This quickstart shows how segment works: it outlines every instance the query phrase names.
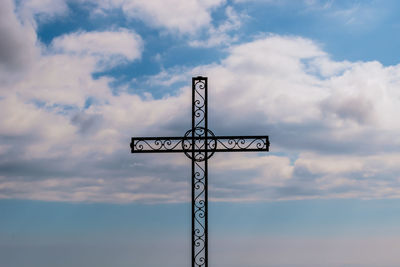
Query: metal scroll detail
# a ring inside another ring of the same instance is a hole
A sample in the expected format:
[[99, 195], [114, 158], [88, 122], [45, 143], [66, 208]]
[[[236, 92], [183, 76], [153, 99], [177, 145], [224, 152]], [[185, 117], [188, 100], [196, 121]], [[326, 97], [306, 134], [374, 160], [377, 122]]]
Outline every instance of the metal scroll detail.
[[[207, 130], [203, 127], [197, 127], [193, 130], [188, 130], [185, 135], [182, 141], [182, 148], [185, 154], [188, 158], [193, 159], [198, 162], [200, 162], [210, 158], [215, 152], [217, 145], [217, 141], [215, 136], [213, 132], [209, 130]], [[192, 145], [194, 142], [194, 158], [192, 151]], [[207, 131], [207, 143], [205, 135]], [[196, 137], [193, 139], [193, 135]]]
[[193, 93], [192, 91], [193, 97], [193, 121], [194, 125], [192, 125], [192, 130], [193, 130], [198, 127], [208, 128], [206, 127], [205, 127], [207, 123], [207, 88], [207, 80], [205, 79], [193, 79], [193, 89], [192, 87]]
[[181, 147], [182, 141], [182, 137], [157, 137], [159, 138], [151, 137], [138, 137], [136, 138], [132, 138], [131, 147], [131, 152], [134, 153], [158, 152], [183, 152]]
[[222, 152], [249, 151], [269, 151], [269, 143], [268, 136], [220, 136], [216, 138], [217, 146], [214, 151]]
[[193, 171], [192, 175], [194, 200], [192, 204], [193, 212], [192, 222], [193, 226], [192, 233], [192, 240], [193, 258], [192, 262], [193, 266], [198, 267], [206, 267], [207, 261], [207, 253], [206, 249], [207, 245], [207, 201], [205, 191], [206, 186], [207, 174], [205, 171], [207, 163], [207, 160], [200, 162], [192, 160], [194, 165], [193, 166]]
[[[269, 141], [268, 136], [215, 136], [211, 130], [207, 129], [207, 137], [205, 135], [205, 127], [196, 127], [194, 133], [194, 139], [192, 130], [187, 131], [184, 137], [142, 137], [132, 138], [131, 147], [132, 153], [145, 153], [160, 152], [164, 153], [179, 152], [184, 152], [188, 158], [192, 159], [192, 144], [195, 143], [195, 161], [199, 162], [208, 159], [216, 152], [246, 152], [269, 151]], [[207, 152], [207, 159], [205, 155], [205, 154]], [[207, 144], [205, 141], [207, 139]]]
[[191, 141], [191, 151], [185, 153], [192, 161], [192, 267], [208, 267], [208, 227], [207, 220], [208, 198], [207, 194], [208, 180], [207, 173], [208, 163], [208, 159], [215, 151], [209, 153], [209, 140], [216, 146], [215, 135], [208, 129], [207, 120], [207, 78], [199, 77], [192, 79], [192, 129], [185, 134], [186, 139]]

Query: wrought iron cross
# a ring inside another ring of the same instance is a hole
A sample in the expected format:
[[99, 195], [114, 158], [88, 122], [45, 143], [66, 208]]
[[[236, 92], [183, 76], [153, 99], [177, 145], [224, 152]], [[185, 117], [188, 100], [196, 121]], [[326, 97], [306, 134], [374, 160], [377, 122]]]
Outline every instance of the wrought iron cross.
[[192, 167], [192, 255], [192, 267], [208, 267], [208, 218], [207, 214], [208, 210], [208, 159], [216, 152], [230, 152], [269, 151], [269, 141], [268, 136], [215, 136], [213, 132], [208, 129], [207, 110], [207, 92], [208, 86], [207, 81], [207, 77], [192, 77], [192, 128], [185, 133], [183, 137], [133, 137], [130, 145], [132, 153], [164, 153], [183, 152], [187, 157], [191, 159]]

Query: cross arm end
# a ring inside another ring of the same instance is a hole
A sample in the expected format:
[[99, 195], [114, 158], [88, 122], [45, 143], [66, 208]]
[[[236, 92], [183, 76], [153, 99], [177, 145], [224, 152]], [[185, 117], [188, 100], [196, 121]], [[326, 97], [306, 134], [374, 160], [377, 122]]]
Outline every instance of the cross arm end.
[[132, 137], [130, 145], [131, 153], [164, 153], [179, 152], [183, 152], [182, 145], [182, 141], [183, 143], [182, 137]]

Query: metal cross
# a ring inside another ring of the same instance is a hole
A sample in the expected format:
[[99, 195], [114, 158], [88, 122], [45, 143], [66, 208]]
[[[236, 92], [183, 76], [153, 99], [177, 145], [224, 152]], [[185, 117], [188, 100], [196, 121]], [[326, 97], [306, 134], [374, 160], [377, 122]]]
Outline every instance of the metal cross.
[[164, 153], [183, 152], [187, 157], [191, 159], [192, 167], [192, 255], [192, 267], [208, 267], [208, 218], [207, 214], [208, 210], [208, 159], [216, 152], [230, 152], [269, 151], [269, 141], [268, 136], [215, 136], [213, 132], [208, 129], [207, 108], [207, 88], [208, 90], [207, 77], [192, 77], [192, 128], [185, 133], [183, 137], [133, 137], [130, 145], [132, 153]]

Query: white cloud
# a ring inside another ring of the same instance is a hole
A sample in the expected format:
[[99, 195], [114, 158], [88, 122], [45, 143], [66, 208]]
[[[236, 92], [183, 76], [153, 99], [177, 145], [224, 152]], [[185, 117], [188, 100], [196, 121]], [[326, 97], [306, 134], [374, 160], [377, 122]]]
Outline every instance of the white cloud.
[[95, 3], [100, 8], [94, 12], [100, 13], [106, 13], [110, 10], [117, 8], [121, 8], [125, 15], [129, 18], [139, 19], [151, 26], [157, 28], [166, 29], [173, 32], [194, 34], [198, 30], [209, 25], [212, 19], [211, 14], [213, 9], [223, 4], [226, 0], [208, 0], [204, 1], [196, 0], [154, 0], [150, 1], [144, 0], [111, 0], [99, 2], [91, 0], [82, 0]]
[[47, 56], [42, 56], [25, 76], [24, 79], [14, 83], [8, 87], [8, 90], [4, 92], [3, 96], [7, 96], [11, 92], [20, 95], [20, 98], [27, 102], [32, 101], [38, 101], [48, 107], [56, 107], [56, 105], [66, 105], [82, 107], [89, 96], [102, 99], [106, 95], [110, 94], [107, 83], [108, 79], [104, 79], [94, 80], [88, 77], [96, 67], [97, 61], [95, 58], [63, 55], [62, 53], [57, 55]]
[[226, 20], [215, 28], [212, 24], [208, 28], [207, 33], [207, 37], [193, 40], [189, 42], [189, 45], [196, 47], [204, 47], [225, 46], [229, 46], [234, 42], [238, 40], [238, 37], [232, 34], [231, 32], [239, 29], [245, 16], [242, 14], [238, 14], [230, 5], [225, 10], [226, 16]]
[[222, 0], [204, 1], [192, 0], [187, 1], [175, 0], [167, 0], [169, 1], [162, 0], [150, 1], [139, 0], [135, 1], [125, 1], [122, 7], [124, 11], [128, 16], [135, 17], [142, 19], [147, 23], [154, 26], [175, 30], [182, 33], [189, 33], [207, 25], [211, 22], [210, 9], [219, 5], [224, 1]]
[[140, 58], [143, 48], [143, 42], [140, 36], [134, 32], [126, 29], [120, 29], [117, 31], [89, 32], [78, 32], [58, 37], [52, 41], [52, 47], [55, 51], [80, 56], [91, 56], [96, 58], [100, 64], [100, 65], [110, 67], [125, 61], [132, 61]]
[[22, 23], [18, 20], [14, 11], [15, 7], [12, 0], [5, 0], [0, 2], [0, 77], [0, 81], [3, 85], [10, 79], [10, 75], [13, 76], [18, 75], [20, 71], [25, 70], [30, 66], [35, 59], [38, 53], [38, 50], [35, 45], [36, 41], [36, 34], [31, 25]]
[[94, 71], [112, 67], [118, 64], [139, 59], [143, 48], [143, 43], [140, 37], [135, 33], [131, 31], [120, 29], [119, 31], [113, 32], [109, 31], [103, 32], [80, 32], [61, 36], [54, 39], [47, 53], [37, 58], [37, 60], [30, 70], [24, 74], [24, 79], [14, 82], [8, 86], [7, 90], [0, 95], [7, 96], [10, 91], [19, 95], [23, 101], [38, 101], [47, 108], [60, 109], [65, 105], [82, 108], [88, 98], [101, 102], [106, 101], [112, 94], [108, 85], [111, 79], [107, 78], [94, 79], [90, 77]]
[[[94, 79], [92, 75], [98, 68], [99, 62], [102, 66], [139, 59], [142, 48], [142, 42], [139, 36], [132, 31], [120, 30], [116, 32], [80, 32], [56, 38], [47, 50], [43, 47], [43, 53], [20, 80], [8, 80], [6, 90], [2, 90], [0, 97], [0, 120], [3, 122], [0, 127], [0, 169], [10, 171], [0, 182], [0, 194], [2, 198], [23, 198], [56, 201], [99, 201], [120, 202], [143, 201], [185, 201], [185, 196], [170, 191], [182, 192], [176, 188], [182, 187], [179, 181], [158, 181], [159, 185], [165, 188], [166, 192], [159, 189], [154, 192], [141, 192], [154, 183], [153, 178], [143, 178], [125, 171], [118, 176], [119, 181], [108, 180], [108, 176], [101, 171], [92, 172], [93, 168], [98, 170], [120, 164], [121, 155], [129, 156], [129, 131], [137, 127], [145, 129], [156, 122], [167, 124], [170, 120], [160, 121], [162, 115], [169, 115], [173, 119], [180, 108], [180, 99], [189, 95], [185, 94], [164, 100], [144, 100], [137, 96], [124, 93], [113, 95], [109, 83], [111, 79], [106, 77]], [[125, 159], [124, 166], [129, 169], [134, 168]], [[94, 160], [105, 162], [96, 167]], [[84, 107], [89, 98], [92, 106]], [[98, 182], [104, 178], [106, 182]], [[120, 60], [114, 61], [115, 56]], [[105, 199], [105, 195], [111, 196]]]
[[68, 5], [70, 3], [89, 4], [93, 15], [107, 15], [107, 13], [116, 9], [121, 9], [124, 15], [130, 19], [138, 19], [153, 27], [181, 34], [195, 34], [198, 30], [210, 26], [212, 19], [211, 12], [216, 8], [224, 4], [226, 0], [154, 0], [150, 1], [144, 0], [107, 0], [103, 1], [87, 0], [22, 0], [18, 5], [18, 12], [22, 19], [28, 21], [33, 25], [52, 19], [57, 16], [62, 16], [67, 15], [70, 11]]
[[18, 2], [18, 12], [21, 17], [25, 20], [30, 20], [30, 22], [35, 24], [35, 19], [39, 19], [45, 20], [53, 18], [56, 16], [61, 16], [67, 14], [68, 8], [67, 1], [63, 0], [22, 0]]
[[[278, 153], [272, 156], [240, 155], [213, 158], [215, 179], [210, 184], [213, 201], [274, 200], [307, 198], [352, 197], [372, 198], [387, 197], [400, 197], [397, 177], [400, 145], [399, 108], [400, 66], [386, 67], [377, 62], [335, 62], [315, 42], [301, 37], [270, 35], [260, 36], [253, 41], [230, 47], [227, 51], [228, 56], [218, 63], [190, 68], [167, 69], [158, 75], [149, 77], [150, 84], [173, 86], [177, 81], [184, 81], [189, 85], [177, 90], [174, 96], [167, 95], [160, 99], [146, 98], [124, 92], [114, 96], [109, 85], [110, 77], [95, 79], [91, 75], [101, 68], [139, 59], [143, 48], [143, 42], [136, 32], [120, 29], [115, 31], [73, 33], [55, 38], [49, 47], [43, 47], [43, 52], [22, 75], [24, 79], [16, 80], [4, 76], [5, 84], [0, 96], [0, 119], [3, 123], [0, 127], [0, 165], [5, 170], [0, 184], [2, 197], [11, 198], [16, 197], [47, 200], [128, 202], [133, 201], [184, 201], [188, 199], [187, 161], [183, 155], [155, 160], [156, 156], [134, 157], [129, 153], [130, 136], [149, 135], [182, 135], [190, 126], [190, 76], [209, 75], [210, 128], [217, 134], [269, 134], [271, 141], [271, 152]], [[16, 32], [24, 28], [7, 7]], [[36, 42], [29, 42], [27, 48], [36, 50]], [[182, 32], [188, 30], [176, 28]]]
[[[225, 155], [217, 157], [216, 162], [212, 163], [212, 167], [223, 176], [223, 171], [251, 171], [257, 170], [258, 176], [252, 178], [250, 182], [258, 184], [262, 186], [278, 186], [283, 185], [286, 179], [290, 179], [292, 176], [294, 167], [290, 165], [290, 160], [286, 157], [270, 156], [242, 155], [238, 155], [234, 153], [234, 155]], [[245, 179], [240, 179], [241, 183]]]
[[[245, 44], [238, 45], [231, 48], [229, 56], [220, 63], [183, 70], [155, 77], [160, 79], [160, 84], [180, 80], [185, 76], [195, 76], [200, 73], [209, 77], [209, 101], [212, 114], [209, 124], [215, 134], [269, 134], [272, 142], [271, 151], [290, 154], [304, 152], [294, 157], [292, 164], [285, 155], [281, 161], [273, 163], [281, 172], [277, 172], [272, 168], [268, 174], [269, 161], [265, 159], [265, 168], [260, 166], [254, 169], [257, 173], [246, 173], [251, 160], [245, 156], [241, 156], [224, 170], [231, 176], [230, 170], [241, 170], [239, 182], [232, 177], [223, 181], [222, 186], [214, 188], [217, 195], [213, 200], [259, 200], [313, 198], [317, 197], [328, 198], [358, 197], [365, 198], [400, 198], [398, 183], [399, 138], [398, 97], [400, 65], [386, 67], [377, 62], [335, 62], [312, 41], [297, 37], [286, 37], [270, 35]], [[266, 185], [256, 187], [264, 181]], [[223, 177], [223, 171], [217, 175]]]
[[144, 188], [156, 183], [161, 187], [177, 190], [187, 186], [187, 184], [172, 184], [169, 182], [147, 177], [123, 178], [125, 179], [116, 178], [115, 180], [96, 178], [73, 178], [56, 177], [34, 181], [24, 181], [18, 180], [10, 181], [5, 179], [4, 177], [0, 177], [0, 190], [7, 193], [0, 194], [0, 197], [6, 198], [10, 195], [15, 198], [26, 198], [36, 200], [79, 202], [98, 202], [127, 203], [140, 201], [143, 202], [179, 202], [188, 201], [184, 195], [159, 192], [155, 193], [147, 192], [141, 192]]

